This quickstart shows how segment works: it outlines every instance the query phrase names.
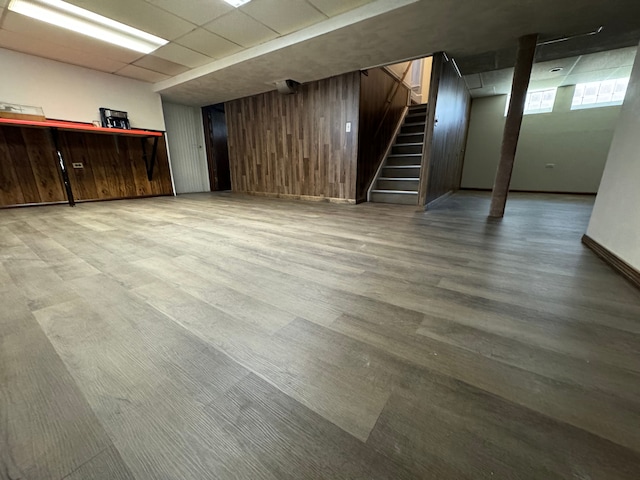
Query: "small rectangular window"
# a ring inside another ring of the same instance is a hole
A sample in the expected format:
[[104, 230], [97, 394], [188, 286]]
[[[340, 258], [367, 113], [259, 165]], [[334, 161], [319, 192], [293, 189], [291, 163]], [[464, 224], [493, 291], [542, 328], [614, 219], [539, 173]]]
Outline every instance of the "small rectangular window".
[[[557, 88], [552, 88], [550, 89], [529, 91], [526, 96], [524, 114], [548, 113], [553, 111], [557, 90]], [[509, 106], [510, 94], [507, 98], [505, 110], [505, 116], [507, 115]]]
[[622, 105], [626, 92], [628, 86], [629, 78], [621, 78], [595, 82], [585, 83], [576, 85], [571, 110], [577, 109], [601, 107], [605, 106]]

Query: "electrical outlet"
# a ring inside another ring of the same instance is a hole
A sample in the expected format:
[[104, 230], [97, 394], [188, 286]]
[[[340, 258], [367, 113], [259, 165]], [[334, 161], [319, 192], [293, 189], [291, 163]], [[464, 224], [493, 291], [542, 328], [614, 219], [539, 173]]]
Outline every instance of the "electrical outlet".
[[545, 168], [546, 168], [550, 169], [555, 168], [555, 164], [553, 163], [547, 163], [546, 165], [545, 163]]
[[75, 169], [82, 169], [84, 168], [83, 163], [72, 163], [72, 167]]
[[352, 126], [351, 122], [347, 122], [346, 125], [346, 132], [349, 133], [351, 132], [351, 126]]

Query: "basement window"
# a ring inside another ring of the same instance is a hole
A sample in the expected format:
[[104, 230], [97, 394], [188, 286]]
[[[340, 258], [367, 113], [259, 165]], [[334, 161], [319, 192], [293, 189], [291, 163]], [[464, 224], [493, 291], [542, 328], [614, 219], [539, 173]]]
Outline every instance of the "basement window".
[[[549, 113], [553, 111], [557, 90], [557, 88], [550, 88], [552, 89], [536, 90], [527, 92], [525, 103], [524, 115], [528, 114]], [[506, 116], [508, 112], [510, 98], [510, 94], [507, 98], [504, 115]]]
[[622, 105], [625, 97], [629, 81], [629, 77], [595, 82], [577, 84], [575, 90], [571, 110], [579, 109], [602, 107], [607, 106]]

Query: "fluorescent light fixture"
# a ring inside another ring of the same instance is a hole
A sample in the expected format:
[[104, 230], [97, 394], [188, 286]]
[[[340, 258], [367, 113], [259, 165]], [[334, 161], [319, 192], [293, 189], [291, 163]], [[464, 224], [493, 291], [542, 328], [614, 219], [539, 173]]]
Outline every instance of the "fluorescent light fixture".
[[231, 5], [236, 8], [241, 6], [249, 2], [251, 0], [223, 0], [227, 3]]
[[147, 54], [168, 43], [168, 41], [161, 38], [60, 0], [12, 0], [9, 5], [9, 10], [42, 21], [82, 34], [132, 50]]

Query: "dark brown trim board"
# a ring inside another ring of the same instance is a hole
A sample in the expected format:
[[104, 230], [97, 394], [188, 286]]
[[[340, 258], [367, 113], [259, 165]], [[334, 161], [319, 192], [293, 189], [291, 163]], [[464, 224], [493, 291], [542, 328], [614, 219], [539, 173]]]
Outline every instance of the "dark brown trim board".
[[599, 257], [620, 274], [633, 284], [636, 288], [640, 289], [640, 272], [613, 253], [605, 247], [585, 234], [582, 237], [582, 242]]

